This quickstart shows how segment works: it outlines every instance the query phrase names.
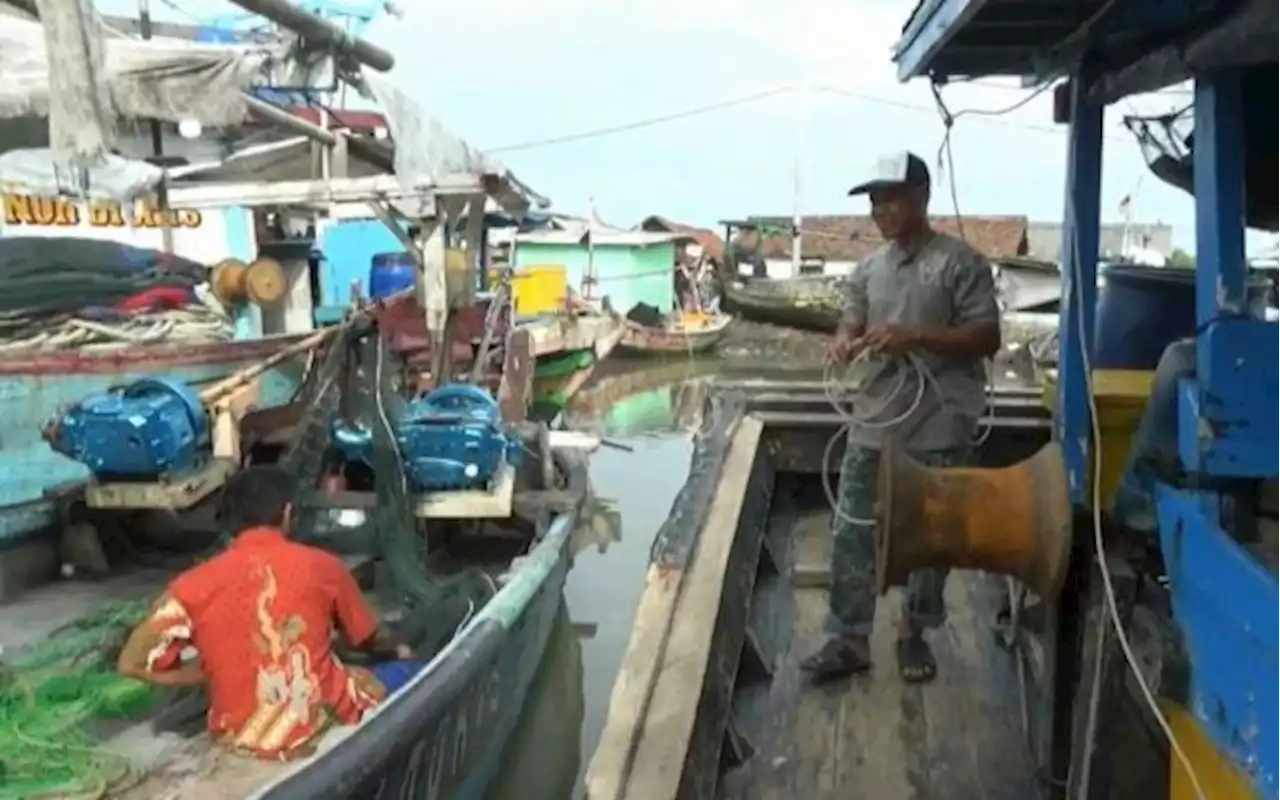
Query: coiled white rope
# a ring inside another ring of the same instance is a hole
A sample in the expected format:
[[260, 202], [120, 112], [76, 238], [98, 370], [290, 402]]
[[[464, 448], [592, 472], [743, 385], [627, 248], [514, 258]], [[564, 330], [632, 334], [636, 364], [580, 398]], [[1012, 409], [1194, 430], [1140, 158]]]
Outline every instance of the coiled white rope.
[[[924, 401], [926, 388], [932, 389], [943, 407], [951, 405], [933, 372], [921, 357], [908, 353], [890, 362], [879, 361], [883, 369], [894, 364], [897, 379], [892, 388], [875, 407], [860, 409], [856, 399], [862, 387], [868, 384], [870, 380], [844, 381], [836, 374], [838, 366], [830, 362], [824, 365], [823, 378], [824, 393], [831, 407], [845, 421], [827, 442], [822, 459], [822, 482], [827, 501], [838, 519], [857, 525], [875, 525], [877, 520], [852, 517], [840, 508], [838, 495], [831, 482], [831, 458], [837, 442], [855, 426], [873, 430], [887, 430], [897, 426], [914, 415]], [[904, 390], [914, 391], [914, 396], [904, 411], [886, 419], [878, 419], [898, 398]], [[848, 372], [878, 359], [870, 350], [862, 350], [847, 367]], [[976, 447], [984, 443], [989, 436], [993, 426], [989, 423], [981, 427], [978, 435], [967, 444]], [[987, 361], [987, 392], [986, 413], [990, 415], [994, 402], [990, 365]], [[848, 411], [841, 402], [841, 396], [847, 389], [852, 389], [853, 400]], [[914, 388], [908, 390], [909, 382]]]
[[224, 307], [210, 294], [196, 290], [197, 301], [182, 309], [137, 312], [117, 321], [104, 321], [73, 317], [32, 336], [0, 342], [0, 354], [31, 350], [46, 351], [74, 349], [93, 351], [117, 349], [167, 343], [208, 343], [233, 340], [234, 336], [234, 323]]

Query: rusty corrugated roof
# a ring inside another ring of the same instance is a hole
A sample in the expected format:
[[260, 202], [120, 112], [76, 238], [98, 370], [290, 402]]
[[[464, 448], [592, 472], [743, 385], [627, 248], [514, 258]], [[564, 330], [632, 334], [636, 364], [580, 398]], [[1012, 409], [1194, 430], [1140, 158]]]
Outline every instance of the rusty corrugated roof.
[[684, 223], [677, 222], [658, 215], [651, 215], [641, 222], [638, 228], [645, 231], [675, 233], [686, 234], [694, 239], [702, 248], [704, 254], [719, 263], [723, 263], [724, 251], [724, 242], [716, 233], [708, 229]]

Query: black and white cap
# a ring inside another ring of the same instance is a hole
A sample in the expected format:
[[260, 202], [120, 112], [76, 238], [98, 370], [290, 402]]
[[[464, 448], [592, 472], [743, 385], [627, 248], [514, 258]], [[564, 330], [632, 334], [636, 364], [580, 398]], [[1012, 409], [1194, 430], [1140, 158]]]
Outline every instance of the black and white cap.
[[877, 189], [899, 186], [918, 186], [928, 188], [930, 184], [930, 174], [925, 162], [918, 156], [908, 151], [900, 151], [878, 158], [873, 167], [870, 178], [848, 190], [849, 196], [862, 195]]

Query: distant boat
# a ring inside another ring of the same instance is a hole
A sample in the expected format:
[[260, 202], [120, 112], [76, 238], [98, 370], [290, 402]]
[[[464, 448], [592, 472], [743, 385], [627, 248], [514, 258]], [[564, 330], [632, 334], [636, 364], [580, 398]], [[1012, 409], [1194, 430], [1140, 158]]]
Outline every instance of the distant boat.
[[696, 312], [686, 312], [668, 319], [662, 326], [647, 326], [628, 319], [618, 346], [619, 352], [643, 355], [676, 354], [703, 354], [715, 348], [724, 337], [733, 319], [728, 314]]
[[992, 260], [998, 290], [1004, 310], [1008, 312], [1056, 312], [1062, 293], [1060, 266], [1056, 263], [1023, 257], [1001, 257]]
[[746, 320], [823, 333], [833, 332], [837, 326], [846, 301], [846, 275], [804, 276], [786, 279], [750, 278], [721, 274], [721, 306], [727, 312]]

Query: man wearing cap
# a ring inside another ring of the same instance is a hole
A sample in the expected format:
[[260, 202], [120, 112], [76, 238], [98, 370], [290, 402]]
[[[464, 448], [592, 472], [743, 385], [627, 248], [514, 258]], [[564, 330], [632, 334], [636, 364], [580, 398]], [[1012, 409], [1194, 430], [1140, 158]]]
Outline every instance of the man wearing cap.
[[[933, 466], [954, 466], [966, 463], [985, 404], [986, 376], [983, 361], [1000, 350], [1000, 327], [995, 287], [989, 262], [963, 241], [931, 230], [927, 214], [931, 180], [925, 163], [914, 154], [903, 152], [879, 159], [871, 179], [851, 189], [850, 196], [869, 194], [873, 219], [886, 243], [859, 263], [851, 278], [848, 302], [828, 355], [839, 364], [860, 356], [868, 356], [868, 371], [859, 388], [859, 404], [877, 413], [852, 425], [841, 469], [833, 541], [826, 643], [801, 664], [816, 680], [843, 677], [871, 667], [869, 641], [876, 607], [874, 576], [875, 547], [873, 534], [880, 450], [883, 436], [891, 436], [918, 461]], [[937, 665], [922, 632], [942, 625], [946, 614], [943, 598], [945, 569], [926, 569], [911, 574], [904, 596], [896, 652], [901, 676], [909, 682], [933, 679]], [[919, 394], [913, 361], [934, 377]]]

